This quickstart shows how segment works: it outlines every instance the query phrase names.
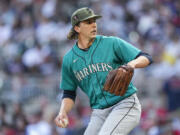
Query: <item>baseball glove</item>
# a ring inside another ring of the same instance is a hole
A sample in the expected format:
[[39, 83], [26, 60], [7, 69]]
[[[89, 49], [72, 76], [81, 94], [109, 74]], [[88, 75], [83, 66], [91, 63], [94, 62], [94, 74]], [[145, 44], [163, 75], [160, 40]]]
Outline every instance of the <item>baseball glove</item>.
[[123, 96], [125, 94], [129, 84], [133, 76], [134, 70], [131, 66], [127, 65], [122, 65], [124, 66], [121, 66], [117, 69], [110, 71], [108, 75], [107, 76], [104, 86], [104, 90], [105, 90], [109, 92], [118, 96]]

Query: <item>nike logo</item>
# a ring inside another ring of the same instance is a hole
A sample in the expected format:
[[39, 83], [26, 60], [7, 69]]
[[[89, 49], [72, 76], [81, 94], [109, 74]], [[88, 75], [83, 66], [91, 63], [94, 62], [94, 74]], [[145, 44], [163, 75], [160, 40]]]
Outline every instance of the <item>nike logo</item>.
[[75, 59], [73, 61], [74, 64], [78, 59], [79, 58]]

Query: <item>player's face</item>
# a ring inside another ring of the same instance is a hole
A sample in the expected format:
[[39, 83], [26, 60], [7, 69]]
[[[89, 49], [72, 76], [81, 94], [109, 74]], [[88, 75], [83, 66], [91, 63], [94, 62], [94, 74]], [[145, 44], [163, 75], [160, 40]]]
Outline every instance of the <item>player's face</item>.
[[80, 36], [90, 39], [92, 39], [96, 37], [97, 32], [97, 28], [96, 19], [92, 18], [93, 19], [89, 19], [81, 22], [78, 28], [78, 32]]

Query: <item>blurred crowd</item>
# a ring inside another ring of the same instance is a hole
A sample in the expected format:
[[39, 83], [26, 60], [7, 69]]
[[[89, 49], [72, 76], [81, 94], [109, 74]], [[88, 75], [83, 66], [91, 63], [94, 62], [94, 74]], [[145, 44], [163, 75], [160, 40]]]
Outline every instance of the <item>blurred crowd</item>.
[[88, 123], [91, 110], [89, 106], [87, 97], [78, 90], [79, 95], [76, 100], [76, 106], [69, 115], [70, 119], [70, 126], [66, 129], [61, 129], [56, 127], [53, 121], [59, 109], [62, 93], [59, 89], [60, 74], [62, 58], [65, 53], [70, 49], [75, 41], [69, 41], [66, 37], [71, 28], [70, 19], [72, 12], [78, 8], [86, 6], [92, 8], [96, 13], [100, 14], [104, 17], [97, 21], [99, 34], [117, 36], [131, 43], [139, 49], [152, 55], [154, 63], [150, 67], [143, 69], [137, 69], [133, 79], [134, 83], [138, 89], [138, 93], [143, 109], [141, 123], [131, 134], [136, 135], [180, 135], [180, 0], [85, 0], [0, 0], [0, 135], [82, 135]]

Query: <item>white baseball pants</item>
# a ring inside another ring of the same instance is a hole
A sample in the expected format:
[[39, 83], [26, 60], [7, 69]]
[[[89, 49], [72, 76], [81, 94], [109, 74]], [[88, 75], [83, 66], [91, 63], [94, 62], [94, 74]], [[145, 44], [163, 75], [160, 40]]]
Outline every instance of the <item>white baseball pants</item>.
[[129, 132], [139, 124], [141, 113], [141, 106], [136, 94], [133, 94], [133, 95], [116, 104], [111, 107], [104, 109], [93, 109], [93, 110], [90, 121], [84, 135], [128, 135]]

